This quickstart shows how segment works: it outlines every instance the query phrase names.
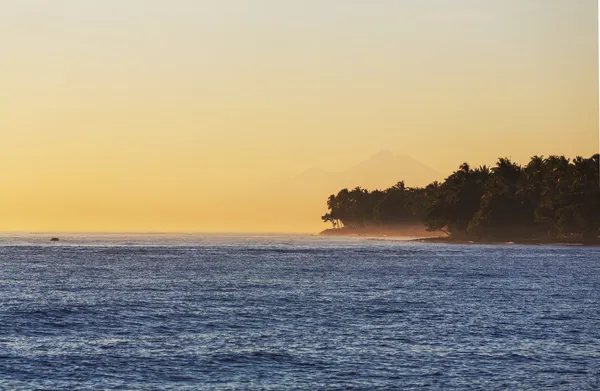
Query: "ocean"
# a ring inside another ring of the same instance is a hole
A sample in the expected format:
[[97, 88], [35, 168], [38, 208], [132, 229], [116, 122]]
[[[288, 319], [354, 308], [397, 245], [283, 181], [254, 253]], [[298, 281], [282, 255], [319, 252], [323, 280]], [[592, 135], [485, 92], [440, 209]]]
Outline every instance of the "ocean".
[[0, 237], [0, 390], [549, 390], [600, 390], [600, 248], [582, 247], [499, 245], [453, 245], [359, 238], [279, 235], [60, 235], [60, 242], [50, 242], [48, 234], [27, 234]]

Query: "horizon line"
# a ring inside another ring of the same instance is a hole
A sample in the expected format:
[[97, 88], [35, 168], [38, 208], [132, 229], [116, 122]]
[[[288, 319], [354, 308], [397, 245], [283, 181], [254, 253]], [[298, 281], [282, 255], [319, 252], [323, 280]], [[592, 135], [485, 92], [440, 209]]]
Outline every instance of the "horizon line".
[[174, 235], [190, 235], [213, 234], [229, 234], [252, 235], [259, 235], [263, 234], [276, 235], [282, 235], [315, 234], [319, 232], [311, 231], [35, 231], [13, 230], [0, 230], [0, 235], [7, 234], [24, 234], [35, 235], [58, 234], [128, 234], [161, 235], [169, 234]]

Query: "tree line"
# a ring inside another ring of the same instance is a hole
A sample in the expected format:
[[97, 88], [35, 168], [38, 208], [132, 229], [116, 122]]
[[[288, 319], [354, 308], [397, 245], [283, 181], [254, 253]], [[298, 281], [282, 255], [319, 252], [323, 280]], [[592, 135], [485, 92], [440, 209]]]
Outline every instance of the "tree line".
[[595, 240], [600, 234], [600, 201], [599, 154], [587, 158], [577, 157], [571, 160], [562, 156], [534, 156], [525, 167], [501, 157], [494, 167], [481, 166], [474, 169], [465, 162], [441, 183], [436, 181], [424, 187], [407, 187], [403, 181], [385, 190], [369, 191], [360, 187], [351, 190], [343, 189], [329, 197], [327, 201], [328, 213], [321, 217], [323, 221], [332, 223], [334, 228], [378, 226], [421, 223], [430, 231], [441, 231], [456, 239], [479, 239], [509, 240], [531, 238], [558, 238], [572, 236]]

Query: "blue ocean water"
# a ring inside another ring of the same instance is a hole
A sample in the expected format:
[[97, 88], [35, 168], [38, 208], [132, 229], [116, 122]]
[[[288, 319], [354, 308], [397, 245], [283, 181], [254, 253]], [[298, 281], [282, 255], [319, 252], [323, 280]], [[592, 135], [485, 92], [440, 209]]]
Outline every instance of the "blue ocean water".
[[61, 236], [61, 242], [51, 244], [45, 235], [20, 235], [0, 238], [0, 390], [372, 390], [600, 390], [600, 248], [545, 246], [471, 246], [415, 243], [402, 241], [279, 235], [275, 236], [208, 235], [202, 236], [131, 235]]

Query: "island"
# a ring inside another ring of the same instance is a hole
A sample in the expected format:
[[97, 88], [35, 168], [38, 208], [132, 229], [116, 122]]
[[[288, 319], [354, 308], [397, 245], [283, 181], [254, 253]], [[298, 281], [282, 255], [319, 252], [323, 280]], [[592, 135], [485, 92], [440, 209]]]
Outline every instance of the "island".
[[599, 153], [589, 158], [577, 157], [571, 160], [563, 156], [534, 156], [524, 167], [506, 158], [500, 158], [494, 167], [481, 166], [474, 169], [465, 162], [442, 182], [434, 182], [424, 187], [407, 187], [402, 180], [388, 189], [371, 191], [358, 187], [351, 190], [347, 188], [329, 196], [327, 203], [328, 212], [321, 217], [323, 221], [332, 224], [332, 228], [320, 233], [324, 235], [391, 236], [413, 237], [425, 242], [466, 243], [499, 243], [600, 245], [600, 164]]

